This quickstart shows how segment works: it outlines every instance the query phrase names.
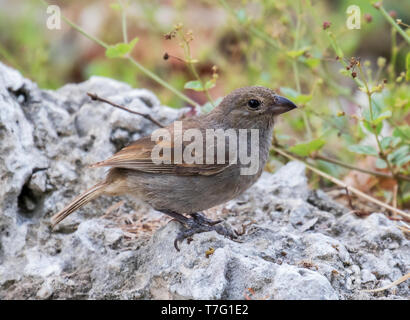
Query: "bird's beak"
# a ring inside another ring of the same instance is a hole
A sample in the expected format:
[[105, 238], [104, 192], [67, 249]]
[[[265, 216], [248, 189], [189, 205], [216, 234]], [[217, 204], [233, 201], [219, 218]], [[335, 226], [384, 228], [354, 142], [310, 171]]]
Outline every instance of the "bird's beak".
[[276, 115], [284, 113], [292, 110], [298, 107], [293, 103], [293, 102], [286, 98], [278, 95], [275, 96], [275, 101], [274, 112]]

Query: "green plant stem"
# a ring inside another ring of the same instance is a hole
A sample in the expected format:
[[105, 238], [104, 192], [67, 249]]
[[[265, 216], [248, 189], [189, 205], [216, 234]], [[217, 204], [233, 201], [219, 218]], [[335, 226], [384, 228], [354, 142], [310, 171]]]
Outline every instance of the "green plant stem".
[[250, 32], [256, 36], [270, 44], [270, 45], [276, 49], [281, 49], [281, 46], [271, 37], [264, 32], [259, 30], [259, 29], [254, 26], [250, 25], [249, 28]]
[[88, 33], [82, 28], [78, 25], [73, 22], [64, 16], [62, 16], [62, 19], [69, 25], [74, 29], [76, 30], [89, 39], [93, 41], [106, 49], [110, 48], [109, 47], [109, 45], [101, 40]]
[[[265, 41], [271, 45], [276, 49], [280, 49], [280, 47], [276, 41], [271, 37], [264, 32], [260, 30], [254, 26], [250, 25], [247, 25], [247, 30], [248, 30], [257, 37]], [[237, 20], [240, 25], [243, 25], [243, 22], [240, 21], [237, 16], [235, 12], [228, 4], [225, 0], [219, 0], [220, 4]]]
[[[185, 53], [188, 59], [187, 58], [187, 63], [189, 68], [194, 76], [200, 83], [208, 100], [211, 104], [213, 108], [215, 108], [215, 104], [211, 96], [210, 95], [209, 91], [206, 87], [204, 82], [200, 76], [199, 75], [192, 60], [190, 47], [188, 42], [185, 42]], [[183, 34], [182, 37], [183, 39]]]
[[201, 78], [197, 72], [195, 66], [192, 64], [194, 63], [188, 63], [190, 69], [194, 76], [200, 83], [208, 100], [211, 104], [213, 108], [215, 108], [215, 104], [209, 92], [209, 91], [204, 82]]
[[[293, 49], [294, 50], [296, 51], [298, 49], [299, 43], [300, 34], [301, 20], [300, 0], [297, 0], [297, 11], [296, 20], [297, 18], [296, 26], [295, 37]], [[301, 88], [297, 63], [296, 62], [296, 58], [294, 58], [293, 61], [293, 66], [296, 85], [297, 90], [300, 94], [301, 92]]]
[[[154, 73], [143, 66], [140, 63], [130, 56], [126, 56], [125, 59], [129, 60], [138, 69], [153, 80], [158, 83], [172, 92], [180, 98], [190, 104], [196, 107], [200, 105], [187, 96], [169, 84]], [[103, 41], [89, 34], [81, 27], [62, 15], [63, 20], [74, 29], [76, 30], [89, 39], [93, 41], [108, 50], [109, 45]], [[46, 7], [49, 4], [44, 0], [40, 0]]]
[[392, 44], [392, 48], [390, 65], [389, 70], [390, 81], [394, 81], [395, 79], [395, 68], [397, 56], [399, 49], [397, 46], [397, 39], [396, 34], [397, 36], [397, 31], [393, 26], [391, 32]]
[[383, 6], [380, 6], [379, 10], [385, 18], [400, 34], [407, 42], [409, 45], [410, 43], [410, 35], [409, 37], [406, 33], [396, 22], [386, 11]]
[[[293, 50], [297, 50], [297, 49], [299, 45], [300, 31], [301, 23], [301, 19], [300, 0], [298, 0], [297, 3], [297, 19], [295, 35], [295, 39], [294, 43]], [[297, 58], [293, 58], [292, 62], [292, 66], [295, 80], [296, 88], [298, 93], [301, 94], [301, 88]], [[306, 129], [309, 140], [312, 140], [313, 136], [311, 127], [306, 113], [306, 109], [304, 108], [302, 115]]]
[[20, 67], [19, 63], [17, 63], [17, 62], [13, 55], [8, 52], [2, 45], [1, 43], [0, 45], [0, 56], [3, 56], [5, 59], [7, 61], [15, 68], [23, 72], [24, 69]]
[[[345, 67], [346, 68], [348, 66], [346, 62], [344, 60], [344, 54], [336, 39], [334, 35], [331, 31], [327, 30], [326, 29], [326, 33], [330, 42], [332, 47], [339, 58], [340, 61], [344, 68]], [[353, 79], [359, 87], [363, 87], [363, 83], [356, 77], [357, 78], [353, 78]]]
[[[376, 128], [373, 128], [373, 124], [371, 124], [376, 141], [378, 146], [379, 152], [380, 157], [385, 161], [389, 170], [398, 183], [396, 174], [381, 145], [380, 139]], [[366, 89], [366, 95], [367, 93], [371, 122], [375, 121], [374, 120], [374, 116], [371, 95], [372, 97], [372, 92], [371, 92], [360, 63], [359, 62], [358, 67], [358, 68], [363, 79], [363, 82]]]
[[170, 85], [148, 69], [146, 68], [137, 61], [132, 57], [128, 56], [127, 59], [141, 71], [158, 83], [172, 92], [180, 98], [196, 107], [199, 107], [199, 104], [194, 101], [188, 97], [172, 86]]
[[127, 26], [127, 22], [126, 11], [122, 2], [123, 1], [118, 0], [119, 3], [121, 7], [122, 26], [122, 30], [124, 43], [128, 43]]
[[[129, 55], [128, 54], [125, 58], [127, 59], [139, 69], [144, 73], [160, 84], [168, 89], [178, 96], [182, 99], [186, 99], [184, 97], [180, 95], [181, 93], [159, 77], [155, 74], [149, 70], [147, 69], [137, 61]], [[122, 26], [123, 38], [125, 43], [128, 43], [128, 39], [126, 18], [125, 10], [120, 0], [119, 3], [122, 9]], [[193, 100], [192, 102], [193, 105], [197, 105]]]

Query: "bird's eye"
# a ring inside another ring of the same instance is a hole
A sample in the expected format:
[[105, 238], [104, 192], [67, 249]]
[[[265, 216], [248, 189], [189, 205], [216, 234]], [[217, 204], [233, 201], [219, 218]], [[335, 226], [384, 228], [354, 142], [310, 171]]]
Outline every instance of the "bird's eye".
[[249, 108], [253, 109], [254, 110], [260, 109], [259, 108], [261, 103], [259, 102], [261, 101], [254, 99], [252, 99], [248, 101], [248, 104]]

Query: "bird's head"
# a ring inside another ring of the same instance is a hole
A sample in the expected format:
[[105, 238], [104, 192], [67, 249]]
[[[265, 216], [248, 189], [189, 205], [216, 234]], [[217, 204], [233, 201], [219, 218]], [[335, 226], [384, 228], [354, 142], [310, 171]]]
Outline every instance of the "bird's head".
[[235, 90], [225, 97], [218, 107], [214, 111], [214, 112], [222, 115], [226, 124], [230, 123], [233, 128], [256, 128], [270, 126], [273, 122], [274, 116], [287, 112], [297, 107], [293, 102], [277, 94], [272, 90], [268, 88], [257, 86], [250, 87], [245, 87]]

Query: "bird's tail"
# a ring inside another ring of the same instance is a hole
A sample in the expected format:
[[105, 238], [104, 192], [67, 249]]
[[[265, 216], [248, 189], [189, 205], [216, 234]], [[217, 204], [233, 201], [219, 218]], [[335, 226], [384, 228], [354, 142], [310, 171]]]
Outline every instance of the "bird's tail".
[[69, 204], [63, 209], [51, 218], [52, 228], [72, 213], [92, 200], [100, 196], [104, 192], [104, 188], [107, 186], [107, 182], [100, 182], [89, 189], [77, 197]]

